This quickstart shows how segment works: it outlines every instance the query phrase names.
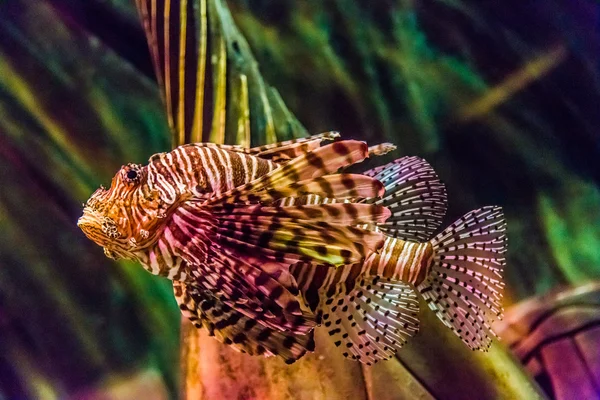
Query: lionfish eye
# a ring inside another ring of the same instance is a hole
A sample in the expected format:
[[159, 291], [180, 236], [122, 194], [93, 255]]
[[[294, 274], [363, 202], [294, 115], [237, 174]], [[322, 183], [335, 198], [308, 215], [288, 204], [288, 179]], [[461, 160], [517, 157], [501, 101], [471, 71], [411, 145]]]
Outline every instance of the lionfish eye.
[[137, 164], [128, 164], [125, 168], [124, 180], [128, 183], [136, 183], [140, 180], [141, 174], [140, 169], [141, 171], [141, 166]]

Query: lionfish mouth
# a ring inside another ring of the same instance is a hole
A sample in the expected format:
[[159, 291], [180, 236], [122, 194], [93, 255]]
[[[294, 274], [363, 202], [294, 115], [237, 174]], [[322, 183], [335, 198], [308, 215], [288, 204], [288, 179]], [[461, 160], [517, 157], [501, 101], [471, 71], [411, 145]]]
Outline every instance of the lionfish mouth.
[[77, 225], [89, 239], [102, 246], [106, 244], [104, 239], [105, 235], [103, 234], [102, 223], [102, 217], [98, 215], [95, 211], [85, 208], [82, 216], [77, 220]]

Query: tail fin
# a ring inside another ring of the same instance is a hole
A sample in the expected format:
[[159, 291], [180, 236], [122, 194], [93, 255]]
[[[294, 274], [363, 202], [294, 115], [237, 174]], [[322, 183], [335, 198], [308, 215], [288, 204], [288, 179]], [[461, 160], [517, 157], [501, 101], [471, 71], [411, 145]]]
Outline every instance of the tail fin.
[[432, 240], [434, 251], [431, 273], [417, 288], [440, 320], [467, 344], [473, 350], [487, 351], [491, 342], [490, 336], [495, 336], [490, 326], [494, 320], [502, 317], [503, 272], [507, 242], [505, 231], [506, 225], [501, 207], [487, 206], [470, 212], [455, 222]]

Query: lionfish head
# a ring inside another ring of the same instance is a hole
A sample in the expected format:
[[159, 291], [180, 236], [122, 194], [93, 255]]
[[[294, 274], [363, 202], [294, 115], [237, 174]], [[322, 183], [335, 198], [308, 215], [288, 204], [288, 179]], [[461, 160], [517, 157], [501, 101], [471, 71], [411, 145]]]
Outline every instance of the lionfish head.
[[83, 214], [79, 219], [77, 224], [87, 237], [103, 248], [107, 256], [115, 259], [122, 258], [135, 259], [135, 252], [150, 244], [155, 236], [155, 232], [162, 216], [162, 203], [157, 192], [149, 189], [147, 183], [147, 168], [138, 164], [127, 164], [121, 168], [113, 178], [109, 189], [101, 187], [94, 192], [84, 206]]

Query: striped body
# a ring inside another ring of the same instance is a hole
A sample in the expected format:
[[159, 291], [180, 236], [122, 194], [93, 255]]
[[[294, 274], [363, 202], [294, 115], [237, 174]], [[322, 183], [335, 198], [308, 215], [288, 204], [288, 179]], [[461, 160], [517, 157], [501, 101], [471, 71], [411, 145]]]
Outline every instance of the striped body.
[[307, 263], [299, 263], [292, 266], [290, 271], [296, 280], [298, 286], [307, 304], [312, 310], [316, 310], [321, 300], [332, 296], [339, 284], [343, 284], [346, 291], [353, 289], [358, 280], [368, 277], [380, 277], [396, 281], [406, 282], [417, 286], [426, 278], [430, 271], [433, 252], [432, 243], [414, 243], [388, 237], [379, 253], [374, 253], [364, 262], [335, 268], [324, 265], [315, 266]]
[[433, 248], [431, 243], [419, 243], [409, 242], [394, 238], [387, 238], [383, 248], [379, 253], [372, 254], [364, 263], [363, 270], [370, 276], [378, 276], [394, 280], [412, 284], [417, 287], [428, 275], [430, 270], [433, 253]]
[[266, 174], [278, 166], [272, 161], [235, 151], [226, 150], [218, 147], [200, 144], [192, 144], [179, 147], [168, 153], [160, 153], [151, 157], [148, 167], [148, 173], [152, 181], [152, 188], [158, 190], [164, 200], [168, 203], [173, 203], [179, 196], [190, 194], [200, 198], [206, 198], [220, 195], [241, 185], [246, 184], [257, 178]]

